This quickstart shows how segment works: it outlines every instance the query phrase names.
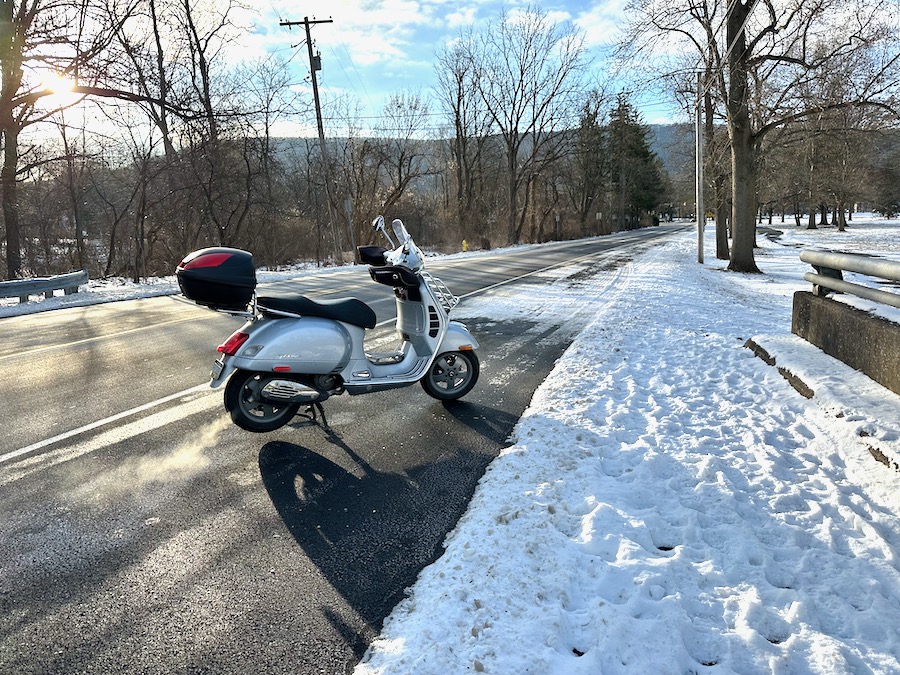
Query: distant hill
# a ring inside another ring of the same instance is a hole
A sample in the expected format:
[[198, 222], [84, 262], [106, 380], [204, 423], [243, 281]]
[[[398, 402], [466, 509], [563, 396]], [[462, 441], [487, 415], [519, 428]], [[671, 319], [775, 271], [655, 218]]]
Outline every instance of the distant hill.
[[694, 132], [693, 125], [687, 124], [670, 124], [666, 125], [649, 125], [651, 133], [651, 148], [660, 159], [664, 167], [670, 175], [677, 173], [685, 168], [693, 165], [694, 159]]
[[[649, 140], [652, 149], [662, 162], [665, 169], [671, 175], [690, 169], [694, 161], [694, 135], [693, 124], [668, 124], [666, 125], [648, 125], [651, 132]], [[282, 151], [297, 153], [301, 156], [317, 156], [320, 143], [317, 138], [296, 137], [273, 139], [273, 143]], [[336, 152], [346, 142], [346, 138], [329, 138], [326, 143]]]

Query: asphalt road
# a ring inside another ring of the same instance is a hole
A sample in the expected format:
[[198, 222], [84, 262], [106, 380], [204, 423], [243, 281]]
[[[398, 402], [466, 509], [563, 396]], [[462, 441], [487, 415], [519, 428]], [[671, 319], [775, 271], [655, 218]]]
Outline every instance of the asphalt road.
[[[325, 404], [331, 431], [301, 417], [280, 431], [258, 436], [232, 426], [221, 405], [221, 393], [204, 387], [216, 346], [242, 321], [201, 309], [175, 296], [56, 311], [0, 320], [1, 425], [6, 431], [0, 441], [0, 673], [161, 672], [345, 673], [351, 670], [418, 572], [441, 554], [441, 542], [461, 516], [484, 469], [504, 445], [533, 392], [568, 345], [571, 330], [544, 329], [540, 351], [521, 344], [528, 322], [496, 322], [490, 317], [465, 321], [481, 344], [482, 375], [478, 387], [461, 402], [442, 404], [415, 387], [370, 395], [332, 398]], [[610, 237], [428, 264], [457, 294], [465, 297], [500, 283], [535, 284], [531, 271], [575, 261], [576, 274], [600, 274], [635, 243], [672, 231], [655, 227], [626, 237]], [[384, 323], [394, 315], [390, 291], [371, 282], [364, 267], [266, 286], [259, 293], [300, 292], [316, 297], [355, 295], [369, 302]]]

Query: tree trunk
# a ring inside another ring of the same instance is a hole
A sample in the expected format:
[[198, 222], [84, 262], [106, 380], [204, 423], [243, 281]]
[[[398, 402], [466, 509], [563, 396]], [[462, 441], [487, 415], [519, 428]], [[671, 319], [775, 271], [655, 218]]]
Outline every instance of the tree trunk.
[[726, 177], [720, 174], [716, 176], [714, 187], [716, 203], [715, 220], [716, 218], [716, 258], [722, 260], [729, 260], [730, 256], [728, 233], [728, 202], [726, 197], [727, 191]]
[[843, 232], [846, 230], [847, 222], [845, 215], [845, 206], [843, 202], [839, 202], [836, 209], [835, 220], [839, 232]]
[[520, 234], [520, 229], [518, 225], [517, 208], [518, 203], [517, 196], [516, 154], [516, 148], [508, 146], [507, 154], [508, 210], [508, 245], [517, 245]]
[[731, 0], [727, 23], [727, 44], [732, 45], [728, 61], [729, 78], [727, 107], [728, 113], [728, 126], [732, 149], [732, 212], [733, 244], [728, 269], [735, 272], [760, 273], [754, 259], [756, 199], [755, 145], [748, 106], [749, 92], [747, 66], [747, 52], [744, 28], [745, 21], [754, 4]]
[[732, 146], [732, 182], [733, 202], [732, 207], [733, 243], [730, 262], [728, 269], [732, 271], [757, 273], [761, 270], [755, 265], [754, 253], [756, 222], [755, 216], [756, 212], [756, 178], [754, 166], [755, 154], [749, 127], [749, 117], [746, 118], [746, 127], [742, 124], [736, 125]]
[[87, 269], [86, 248], [84, 238], [84, 227], [82, 219], [82, 212], [80, 207], [81, 201], [75, 178], [75, 163], [74, 148], [69, 144], [66, 128], [63, 123], [60, 127], [65, 155], [66, 172], [65, 177], [65, 187], [69, 200], [76, 243], [77, 261], [79, 269]]
[[10, 120], [3, 120], [3, 137], [4, 145], [2, 170], [0, 168], [0, 197], [6, 234], [6, 251], [7, 279], [14, 279], [18, 277], [22, 267], [20, 229], [17, 204], [18, 198], [17, 170], [18, 162], [18, 133], [14, 122]]
[[[704, 156], [705, 172], [712, 170], [716, 173], [713, 180], [715, 207], [714, 205], [716, 236], [716, 258], [722, 260], [729, 260], [730, 254], [728, 236], [728, 225], [726, 176], [717, 168], [707, 161]], [[713, 106], [711, 93], [707, 91], [704, 96], [704, 116], [705, 148], [713, 148], [714, 130]]]
[[0, 134], [3, 145], [3, 164], [0, 168], [0, 196], [6, 236], [6, 274], [8, 279], [16, 279], [22, 267], [20, 227], [17, 206], [18, 135], [20, 130], [15, 115], [13, 101], [21, 83], [22, 73], [21, 41], [24, 37], [24, 29], [18, 21], [14, 22], [14, 3], [10, 1], [0, 2], [0, 80]]
[[461, 136], [461, 131], [459, 122], [457, 122], [457, 136], [453, 143], [453, 152], [455, 153], [456, 165], [456, 200], [458, 224], [462, 237], [466, 239], [467, 233], [467, 223], [465, 203], [465, 182], [466, 178], [464, 174], [464, 145]]

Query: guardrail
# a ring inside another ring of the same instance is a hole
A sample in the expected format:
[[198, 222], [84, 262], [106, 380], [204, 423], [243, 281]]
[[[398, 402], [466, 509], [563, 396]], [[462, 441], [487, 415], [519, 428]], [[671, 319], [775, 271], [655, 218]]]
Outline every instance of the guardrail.
[[900, 308], [900, 294], [869, 287], [843, 280], [842, 271], [854, 272], [887, 280], [900, 282], [900, 262], [878, 259], [862, 255], [819, 251], [809, 251], [805, 250], [800, 253], [800, 260], [806, 262], [815, 268], [817, 273], [805, 273], [803, 278], [813, 284], [813, 293], [818, 296], [826, 295], [825, 289], [846, 293], [891, 306]]
[[808, 273], [803, 277], [813, 284], [813, 292], [799, 291], [793, 294], [792, 333], [816, 346], [824, 352], [862, 373], [893, 392], [900, 394], [900, 323], [885, 316], [880, 316], [825, 296], [832, 291], [850, 294], [888, 306], [900, 308], [900, 294], [843, 280], [843, 271], [852, 272], [881, 280], [900, 281], [900, 263], [856, 254], [838, 253], [819, 251], [802, 251], [799, 258], [816, 268], [816, 274]]
[[20, 303], [27, 302], [31, 295], [44, 294], [45, 298], [52, 297], [55, 290], [62, 289], [66, 295], [77, 292], [80, 285], [85, 285], [88, 281], [88, 274], [86, 270], [47, 277], [4, 281], [0, 282], [0, 297], [18, 297]]

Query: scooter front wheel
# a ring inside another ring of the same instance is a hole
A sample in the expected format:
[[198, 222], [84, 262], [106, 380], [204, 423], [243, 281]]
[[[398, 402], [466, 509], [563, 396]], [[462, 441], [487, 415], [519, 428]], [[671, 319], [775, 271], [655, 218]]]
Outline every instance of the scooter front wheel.
[[422, 386], [429, 395], [440, 400], [452, 400], [459, 399], [470, 391], [476, 383], [480, 372], [480, 367], [478, 358], [474, 351], [458, 352], [454, 351], [439, 354], [421, 381]]
[[283, 426], [293, 418], [299, 408], [298, 403], [281, 403], [265, 400], [261, 397], [261, 391], [271, 377], [263, 373], [239, 370], [233, 373], [226, 386], [224, 394], [224, 403], [234, 423], [243, 429], [253, 432], [266, 432], [273, 431]]

